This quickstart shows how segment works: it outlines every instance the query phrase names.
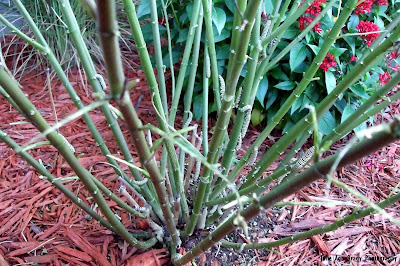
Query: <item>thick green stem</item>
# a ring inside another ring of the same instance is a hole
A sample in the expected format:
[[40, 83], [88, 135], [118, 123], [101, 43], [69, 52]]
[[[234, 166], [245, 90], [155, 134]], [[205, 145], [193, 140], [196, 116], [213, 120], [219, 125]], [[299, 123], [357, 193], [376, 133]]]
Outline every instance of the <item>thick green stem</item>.
[[[120, 82], [114, 84], [115, 88], [110, 83], [112, 91], [122, 87], [121, 92], [122, 92], [116, 100], [130, 132], [141, 163], [147, 170], [154, 185], [163, 213], [168, 229], [172, 237], [172, 242], [174, 246], [180, 246], [179, 232], [175, 228], [174, 220], [165, 185], [164, 180], [152, 156], [144, 134], [142, 130], [142, 124], [138, 116], [130, 98], [128, 88], [129, 84], [126, 82], [122, 67], [121, 60], [114, 60], [105, 56], [105, 63], [114, 65], [112, 66], [107, 66], [108, 75], [111, 79]], [[103, 1], [98, 1], [98, 22], [101, 35], [102, 40], [103, 54], [105, 55], [109, 52], [106, 48], [114, 49], [118, 53], [113, 56], [120, 57], [119, 46], [112, 37], [115, 29], [113, 25], [116, 23], [115, 16], [115, 2], [111, 0]], [[122, 78], [112, 78], [112, 74], [122, 75]], [[160, 114], [159, 119], [165, 118], [165, 114]], [[117, 68], [120, 73], [113, 73]], [[162, 111], [162, 106], [160, 106], [158, 111]], [[162, 128], [167, 128], [165, 124]], [[135, 13], [136, 22], [137, 18]]]
[[[183, 117], [182, 128], [188, 127], [191, 121], [187, 120], [192, 118], [190, 109], [192, 105], [193, 90], [194, 88], [197, 71], [198, 65], [200, 48], [202, 31], [203, 19], [203, 12], [200, 12], [197, 25], [195, 37], [195, 42], [193, 48], [192, 64], [191, 66], [188, 83], [187, 85], [186, 92], [184, 100], [184, 110]], [[181, 150], [180, 155], [180, 160], [181, 172], [184, 172], [184, 166], [185, 152]], [[185, 132], [183, 136], [187, 138], [189, 132]], [[192, 137], [195, 138], [195, 136]], [[189, 116], [190, 113], [190, 118]]]
[[150, 4], [150, 7], [152, 23], [153, 41], [155, 53], [156, 66], [157, 68], [158, 82], [160, 89], [160, 94], [163, 108], [166, 115], [168, 114], [168, 109], [167, 96], [165, 80], [164, 72], [164, 68], [162, 54], [160, 37], [158, 20], [157, 7], [156, 0], [149, 0]]
[[[248, 221], [257, 215], [261, 211], [284, 199], [305, 186], [329, 173], [331, 167], [336, 161], [339, 155], [337, 154], [318, 162], [313, 166], [298, 175], [289, 182], [284, 182], [277, 186], [269, 193], [257, 199], [247, 208], [240, 212], [240, 216], [246, 221]], [[391, 124], [386, 125], [369, 139], [365, 139], [359, 143], [350, 148], [348, 152], [343, 157], [339, 164], [337, 170], [354, 162], [384, 146], [389, 144], [400, 138], [400, 118], [396, 118]], [[192, 249], [185, 254], [182, 258], [175, 262], [175, 265], [184, 265], [203, 253], [236, 228], [238, 224], [237, 221], [238, 216], [234, 214], [221, 224], [209, 235]]]
[[170, 125], [174, 125], [176, 114], [178, 108], [178, 104], [180, 99], [187, 68], [195, 38], [195, 34], [199, 26], [199, 20], [201, 5], [201, 0], [195, 0], [194, 2], [192, 14], [191, 21], [189, 28], [189, 34], [185, 44], [185, 47], [183, 56], [182, 61], [180, 65], [179, 76], [178, 74], [177, 82], [175, 90], [171, 107], [169, 119], [168, 120]]
[[126, 82], [122, 66], [122, 62], [120, 54], [119, 39], [119, 32], [116, 17], [116, 8], [115, 1], [107, 0], [97, 0], [97, 10], [98, 8], [97, 20], [98, 28], [102, 50], [107, 52], [103, 54], [108, 76], [110, 87], [110, 94], [115, 99], [119, 98], [123, 94], [124, 84]]

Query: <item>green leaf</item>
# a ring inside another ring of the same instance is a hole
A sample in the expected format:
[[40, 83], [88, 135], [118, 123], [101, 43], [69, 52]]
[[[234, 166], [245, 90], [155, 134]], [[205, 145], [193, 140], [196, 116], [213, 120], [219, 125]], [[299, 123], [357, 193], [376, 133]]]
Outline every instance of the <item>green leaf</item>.
[[366, 92], [366, 86], [365, 88], [362, 84], [359, 83], [352, 85], [350, 88], [351, 91], [358, 96], [362, 98], [367, 99], [369, 98], [369, 96]]
[[330, 51], [330, 53], [336, 57], [340, 56], [342, 54], [346, 51], [348, 50], [345, 48], [331, 48]]
[[286, 30], [285, 31], [283, 35], [282, 34], [282, 39], [288, 39], [292, 40], [293, 39], [299, 34], [299, 30], [297, 28], [293, 27], [290, 27]]
[[183, 42], [187, 40], [189, 30], [187, 28], [185, 29], [181, 29], [183, 30], [179, 31], [179, 36], [177, 40], [175, 41], [178, 43], [179, 43]]
[[269, 90], [268, 94], [268, 98], [266, 104], [265, 109], [269, 109], [272, 104], [274, 103], [277, 98], [278, 94], [278, 90], [274, 89], [270, 90]]
[[203, 108], [203, 94], [199, 94], [195, 96], [193, 100], [193, 111], [194, 119], [198, 121], [199, 120], [202, 118]]
[[262, 106], [263, 107], [264, 107], [264, 103], [265, 97], [267, 93], [268, 89], [268, 80], [266, 76], [264, 76], [260, 82], [258, 87], [256, 95], [256, 99], [259, 101]]
[[217, 30], [216, 26], [213, 23], [214, 40], [215, 43], [220, 42], [230, 37], [230, 31], [229, 31], [225, 29], [222, 30], [221, 34], [218, 33]]
[[224, 10], [220, 8], [216, 7], [215, 6], [212, 10], [212, 20], [217, 29], [219, 35], [221, 35], [221, 33], [225, 25], [226, 21], [226, 14]]
[[356, 27], [357, 27], [359, 23], [359, 19], [358, 15], [351, 15], [351, 17], [349, 19], [347, 26], [348, 29], [354, 29], [352, 30], [356, 31]]
[[232, 13], [234, 13], [235, 9], [235, 2], [230, 0], [225, 0], [225, 4]]
[[266, 114], [262, 112], [263, 111], [257, 108], [254, 108], [251, 115], [251, 121], [254, 126], [256, 126], [262, 122], [265, 119], [266, 115]]
[[329, 94], [333, 91], [336, 86], [336, 79], [333, 73], [329, 71], [325, 72], [325, 82], [328, 95]]
[[271, 73], [272, 77], [273, 77], [278, 80], [288, 81], [289, 79], [289, 78], [280, 67], [276, 66], [278, 67], [274, 67]]
[[349, 37], [345, 37], [344, 39], [350, 47], [352, 52], [352, 55], [355, 55], [355, 37], [351, 37], [353, 36]]
[[139, 19], [144, 16], [150, 14], [150, 1], [146, 0], [141, 0], [137, 9], [137, 15], [138, 19]]
[[290, 52], [290, 60], [289, 58], [290, 67], [291, 71], [295, 70], [297, 66], [298, 66], [305, 60], [307, 53], [307, 49], [305, 45], [301, 43], [298, 43]]
[[274, 86], [275, 87], [282, 90], [291, 90], [295, 88], [296, 84], [295, 82], [291, 81], [284, 81], [279, 83]]
[[266, 14], [272, 14], [274, 10], [275, 1], [273, 0], [264, 0], [263, 7], [264, 7], [263, 10], [264, 10]]
[[341, 123], [343, 123], [350, 115], [354, 113], [355, 110], [352, 108], [351, 104], [348, 103], [344, 109], [342, 115], [341, 119]]
[[314, 53], [315, 55], [319, 53], [320, 49], [321, 48], [315, 45], [309, 44], [308, 45]]
[[292, 105], [291, 108], [291, 115], [298, 109], [299, 109], [302, 104], [304, 95], [303, 93], [299, 98], [298, 97]]
[[324, 117], [321, 121], [318, 128], [319, 128], [319, 132], [320, 131], [325, 135], [329, 134], [336, 126], [336, 121], [333, 115], [328, 111]]

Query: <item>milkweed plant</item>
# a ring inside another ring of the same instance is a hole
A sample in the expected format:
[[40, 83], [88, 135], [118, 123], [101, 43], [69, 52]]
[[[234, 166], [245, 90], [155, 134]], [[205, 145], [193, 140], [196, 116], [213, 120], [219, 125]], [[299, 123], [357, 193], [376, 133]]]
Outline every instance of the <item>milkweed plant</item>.
[[[115, 0], [81, 0], [96, 22], [107, 78], [97, 72], [68, 0], [59, 0], [62, 12], [60, 16], [73, 41], [82, 66], [93, 90], [94, 101], [85, 107], [46, 40], [20, 0], [13, 1], [33, 32], [29, 37], [0, 15], [0, 21], [45, 57], [79, 110], [51, 127], [31, 102], [2, 60], [0, 67], [0, 94], [33, 125], [39, 130], [40, 134], [20, 145], [8, 136], [6, 131], [0, 131], [0, 138], [50, 182], [94, 219], [136, 248], [148, 249], [161, 242], [170, 250], [172, 263], [183, 266], [217, 244], [236, 249], [254, 249], [274, 247], [330, 231], [375, 212], [381, 213], [399, 226], [399, 221], [386, 213], [384, 208], [400, 200], [400, 195], [395, 190], [385, 201], [373, 203], [334, 177], [335, 171], [400, 138], [400, 121], [397, 117], [391, 122], [360, 131], [343, 150], [329, 156], [324, 153], [330, 146], [400, 97], [396, 89], [400, 80], [397, 64], [400, 32], [400, 13], [394, 9], [396, 2], [391, 3], [393, 13], [378, 12], [379, 16], [370, 15], [369, 11], [387, 5], [383, 0], [378, 2], [350, 0], [340, 1], [307, 0], [303, 1], [280, 1], [242, 0], [228, 1], [226, 7], [221, 8], [221, 1], [197, 0], [185, 7], [178, 1], [142, 1], [137, 10], [132, 0], [123, 0], [124, 13], [130, 24], [131, 31], [150, 92], [158, 125], [143, 124], [129, 95], [129, 90], [134, 90], [138, 80], [130, 80], [125, 76], [122, 64]], [[327, 183], [341, 187], [364, 202], [366, 206], [357, 206], [352, 213], [330, 224], [267, 243], [250, 242], [246, 244], [228, 242], [225, 237], [236, 229], [248, 234], [249, 220], [277, 204], [285, 204], [284, 199], [318, 179], [326, 179]], [[111, 190], [79, 163], [72, 146], [58, 130], [79, 116], [83, 118], [103, 155], [123, 186], [115, 192]], [[40, 139], [45, 137], [56, 148], [91, 196], [91, 200], [99, 207], [100, 215], [64, 185], [59, 176], [54, 176], [29, 152]], [[291, 110], [300, 104], [304, 106], [299, 118], [274, 145], [261, 152], [260, 146]], [[97, 108], [101, 109], [119, 146], [121, 156], [111, 154], [101, 134], [88, 113]], [[261, 105], [268, 114], [268, 121], [262, 131], [248, 148], [243, 144], [256, 104]], [[131, 216], [146, 219], [150, 229], [139, 234], [129, 232], [120, 221], [120, 212], [128, 212]], [[209, 232], [182, 256], [178, 251], [183, 241], [193, 238], [199, 230]], [[341, 122], [330, 127], [324, 126], [333, 106], [342, 113]], [[275, 90], [277, 104], [272, 108], [265, 87], [266, 79]], [[357, 86], [369, 89], [354, 108], [349, 92], [359, 96]], [[297, 152], [310, 137], [314, 146], [301, 157]], [[181, 44], [177, 44], [175, 23], [186, 36]], [[147, 17], [152, 23], [142, 27], [138, 17]], [[276, 161], [278, 165], [269, 176], [262, 176]], [[217, 45], [221, 36], [227, 36], [224, 49]], [[221, 13], [226, 8], [233, 14], [228, 21]], [[385, 65], [378, 77], [370, 70]], [[166, 71], [171, 72], [172, 86], [167, 86]], [[185, 8], [187, 22], [181, 22], [179, 16]], [[118, 210], [109, 206], [106, 198], [120, 206]], [[180, 126], [176, 126], [177, 114], [184, 116]], [[122, 134], [121, 125], [129, 129], [129, 137]], [[147, 47], [150, 43], [155, 49], [151, 58]], [[194, 114], [202, 119], [200, 125], [193, 122]], [[134, 142], [134, 151], [128, 148], [127, 141]], [[209, 121], [209, 113], [215, 114], [216, 121]], [[167, 41], [165, 46], [160, 45], [162, 34]], [[177, 56], [180, 63], [179, 69], [174, 68]], [[135, 163], [132, 152], [138, 156], [139, 164]], [[201, 93], [201, 102], [193, 101]], [[159, 150], [161, 154], [158, 160], [154, 155]], [[123, 171], [122, 164], [129, 166], [127, 171]], [[179, 46], [182, 55], [175, 53]]]

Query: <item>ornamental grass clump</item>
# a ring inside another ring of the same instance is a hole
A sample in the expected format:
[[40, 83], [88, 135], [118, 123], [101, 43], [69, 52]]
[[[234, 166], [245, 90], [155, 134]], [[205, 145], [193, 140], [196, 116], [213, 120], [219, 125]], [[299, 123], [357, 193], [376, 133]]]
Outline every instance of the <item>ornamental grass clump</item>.
[[[190, 25], [185, 29], [187, 34], [180, 66], [176, 74], [173, 66], [174, 56], [171, 35], [167, 36], [168, 45], [165, 49], [161, 45], [160, 30], [169, 30], [169, 23], [176, 18], [168, 16], [167, 3], [150, 0], [146, 7], [151, 20], [151, 29], [154, 58], [152, 63], [138, 18], [138, 13], [146, 13], [143, 8], [137, 12], [132, 0], [123, 0], [124, 9], [150, 91], [158, 125], [143, 125], [128, 92], [135, 89], [137, 81], [126, 78], [122, 64], [115, 0], [86, 1], [95, 18], [108, 82], [97, 72], [69, 1], [60, 0], [61, 14], [96, 98], [90, 105], [84, 106], [46, 40], [20, 0], [13, 0], [35, 36], [31, 38], [0, 17], [18, 36], [46, 57], [79, 111], [50, 126], [31, 102], [2, 62], [0, 68], [1, 95], [42, 133], [20, 146], [4, 132], [0, 132], [1, 139], [63, 193], [96, 220], [136, 248], [148, 249], [160, 242], [170, 249], [174, 265], [185, 265], [218, 243], [228, 247], [243, 249], [270, 248], [330, 231], [375, 212], [385, 215], [390, 221], [399, 225], [399, 222], [382, 209], [400, 200], [400, 195], [395, 193], [382, 202], [373, 203], [334, 177], [335, 171], [400, 138], [400, 119], [361, 132], [341, 152], [328, 156], [323, 155], [331, 145], [400, 97], [399, 91], [386, 96], [400, 81], [400, 73], [395, 73], [356, 109], [347, 106], [341, 123], [329, 132], [321, 132], [320, 125], [329, 110], [345, 92], [372, 68], [398, 49], [400, 13], [393, 14], [388, 25], [359, 55], [353, 66], [339, 82], [334, 84], [327, 95], [315, 105], [307, 105], [308, 112], [265, 152], [260, 152], [260, 146], [280, 122], [296, 100], [307, 92], [307, 88], [320, 79], [315, 76], [319, 69], [328, 69], [335, 65], [329, 50], [336, 41], [342, 37], [344, 25], [357, 7], [357, 0], [348, 0], [339, 5], [335, 1], [311, 3], [314, 1], [277, 1], [269, 13], [262, 16], [261, 0], [236, 1], [232, 9], [234, 13], [226, 73], [221, 73], [218, 64], [219, 52], [215, 45], [216, 31], [222, 33], [224, 29], [213, 21], [216, 15], [211, 0], [194, 0], [190, 15]], [[365, 203], [350, 214], [332, 224], [267, 243], [238, 244], [223, 240], [227, 235], [238, 228], [248, 235], [248, 221], [276, 204], [285, 204], [284, 199], [317, 179], [325, 179], [328, 184], [339, 186]], [[246, 137], [255, 99], [263, 79], [315, 27], [328, 12], [338, 14], [337, 19], [316, 50], [316, 55], [298, 80], [293, 80], [294, 88], [278, 109], [274, 110], [266, 126], [249, 148], [241, 144]], [[80, 164], [70, 144], [57, 130], [78, 117], [83, 118], [103, 155], [123, 186], [117, 191], [112, 191]], [[101, 211], [100, 215], [66, 187], [39, 162], [29, 154], [29, 150], [41, 137], [46, 137], [75, 173]], [[112, 155], [88, 112], [101, 108], [120, 149], [121, 156]], [[123, 210], [133, 216], [145, 219], [151, 229], [143, 234], [133, 234], [119, 220], [121, 210], [109, 207], [107, 200], [113, 201]], [[313, 16], [298, 36], [289, 43], [281, 39], [284, 34], [306, 11]], [[209, 230], [208, 234], [182, 256], [177, 252], [183, 240], [191, 239], [198, 230]], [[310, 137], [314, 145], [302, 157], [296, 154]], [[194, 90], [202, 90], [201, 109], [192, 102]], [[202, 111], [202, 125], [193, 124], [192, 119], [196, 108]], [[173, 80], [171, 88], [167, 88], [165, 74], [168, 61]], [[270, 176], [262, 178], [264, 172], [278, 159], [279, 165]], [[184, 117], [180, 127], [175, 128], [178, 111]], [[215, 124], [209, 129], [209, 112], [216, 116]], [[120, 125], [125, 125], [129, 130], [129, 140], [122, 133]], [[251, 170], [239, 181], [244, 166], [251, 166]], [[161, 29], [159, 14], [164, 14], [165, 29]], [[262, 27], [262, 18], [268, 17], [268, 27]], [[129, 151], [127, 141], [133, 142], [135, 149]], [[157, 161], [154, 155], [159, 149], [163, 152]], [[133, 152], [138, 156], [139, 164], [134, 163]], [[120, 164], [128, 165], [128, 171], [124, 171]], [[277, 46], [286, 46], [276, 53]], [[203, 86], [195, 88], [196, 80]], [[151, 136], [158, 136], [154, 142]]]

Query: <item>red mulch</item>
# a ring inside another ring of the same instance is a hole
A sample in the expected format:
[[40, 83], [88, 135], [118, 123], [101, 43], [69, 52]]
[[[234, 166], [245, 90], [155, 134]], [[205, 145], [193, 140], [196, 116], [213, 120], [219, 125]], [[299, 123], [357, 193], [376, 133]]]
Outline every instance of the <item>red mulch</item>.
[[[35, 263], [42, 265], [161, 265], [169, 262], [165, 249], [156, 249], [143, 253], [130, 246], [120, 238], [87, 217], [61, 193], [42, 178], [16, 154], [0, 141], [0, 265]], [[342, 257], [372, 255], [386, 257], [399, 254], [400, 248], [399, 229], [380, 215], [373, 215], [337, 231], [277, 248], [266, 257], [258, 258], [261, 265], [302, 265], [321, 264], [321, 254]], [[375, 202], [383, 200], [400, 181], [400, 154], [399, 143], [395, 143], [390, 146], [341, 171], [340, 179]], [[279, 213], [268, 212], [264, 215], [274, 220], [276, 225], [272, 231], [262, 235], [256, 235], [259, 241], [266, 241], [293, 234], [295, 230], [309, 229], [334, 221], [339, 217], [349, 214], [350, 208], [345, 206], [325, 207], [306, 207], [292, 206], [280, 209]], [[106, 162], [88, 131], [82, 119], [78, 119], [61, 128], [61, 132], [75, 148], [82, 164], [111, 189], [116, 192], [119, 186], [112, 169], [101, 162]], [[49, 123], [55, 123], [54, 115], [50, 106], [48, 92], [45, 86], [46, 76], [30, 72], [20, 80], [24, 91]], [[0, 127], [21, 145], [39, 133], [31, 124], [10, 125], [10, 123], [25, 120], [0, 97]], [[41, 160], [56, 177], [66, 177], [74, 175], [54, 148], [47, 146], [41, 146], [30, 151], [37, 160]], [[129, 78], [141, 78], [141, 82], [131, 92], [134, 103], [143, 95], [139, 110], [139, 114], [144, 123], [156, 123], [155, 117], [148, 90], [141, 71], [127, 73]], [[77, 111], [62, 85], [55, 79], [51, 85], [59, 120]], [[98, 109], [89, 113], [112, 153], [117, 155], [118, 149], [106, 121]], [[326, 190], [324, 181], [319, 180], [287, 200], [321, 201]], [[79, 71], [70, 71], [70, 76], [73, 84], [85, 105], [89, 104], [93, 99], [82, 84]], [[119, 213], [125, 226], [130, 230], [146, 229], [142, 221], [129, 217], [117, 206], [111, 203], [115, 211]], [[90, 196], [77, 180], [71, 180], [65, 183], [69, 189], [91, 204], [87, 198]], [[329, 189], [328, 198], [343, 201], [356, 200], [336, 187]], [[384, 114], [385, 120], [399, 113], [399, 101]], [[243, 146], [247, 146], [258, 136], [258, 131], [251, 127], [251, 131]], [[395, 217], [400, 218], [399, 203], [386, 210]], [[270, 139], [263, 145], [262, 150], [271, 145]], [[177, 128], [180, 128], [181, 116], [178, 116]], [[123, 132], [127, 135], [127, 129], [122, 125]], [[339, 143], [333, 149], [340, 148], [343, 144]], [[399, 265], [398, 258], [394, 265]]]

